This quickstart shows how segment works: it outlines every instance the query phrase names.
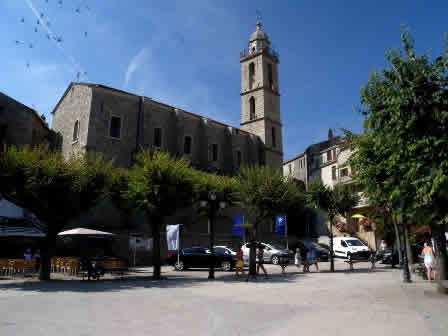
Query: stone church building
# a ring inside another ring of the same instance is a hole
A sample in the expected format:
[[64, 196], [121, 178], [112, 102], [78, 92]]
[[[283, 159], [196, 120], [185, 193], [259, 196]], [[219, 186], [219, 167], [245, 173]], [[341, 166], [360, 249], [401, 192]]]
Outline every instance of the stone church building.
[[[133, 162], [133, 155], [141, 148], [165, 151], [177, 156], [183, 156], [190, 160], [193, 167], [201, 170], [230, 175], [236, 174], [242, 165], [268, 165], [282, 170], [283, 163], [282, 134], [278, 72], [279, 56], [271, 47], [269, 38], [262, 28], [261, 22], [257, 22], [256, 29], [250, 36], [248, 47], [240, 53], [241, 75], [241, 124], [238, 128], [183, 110], [162, 102], [99, 84], [85, 83], [71, 83], [53, 110], [52, 129], [59, 134], [57, 147], [66, 155], [88, 151], [102, 153], [107, 159], [113, 159], [118, 167], [129, 168]], [[182, 223], [181, 246], [202, 245], [208, 246], [209, 234], [207, 219], [198, 215], [196, 209], [186, 209], [167, 220], [167, 224]], [[125, 229], [123, 225], [126, 221], [119, 212], [106, 207], [92, 211], [92, 216], [81, 220], [82, 225], [106, 229], [110, 229], [111, 223], [115, 223], [116, 232], [122, 235], [121, 241], [128, 241], [129, 229]], [[234, 245], [241, 239], [232, 237], [232, 218], [236, 215], [244, 215], [243, 209], [229, 208], [222, 211], [216, 222], [215, 239], [217, 245]], [[273, 231], [273, 223], [267, 223], [260, 229], [263, 239], [270, 241], [282, 241]], [[147, 225], [141, 225], [142, 231], [147, 230]], [[106, 222], [110, 227], [100, 226]], [[142, 235], [147, 237], [149, 231]], [[129, 250], [128, 246], [121, 249]]]
[[149, 98], [98, 84], [84, 83], [71, 83], [52, 112], [52, 129], [60, 135], [58, 146], [65, 155], [87, 151], [103, 153], [107, 158], [115, 160], [117, 167], [131, 167], [134, 153], [141, 148], [150, 148], [168, 152], [176, 156], [182, 155], [189, 159], [194, 167], [199, 169], [231, 175], [236, 173], [241, 165], [267, 165], [281, 169], [283, 160], [282, 143], [282, 129], [280, 113], [280, 98], [278, 80], [278, 55], [271, 49], [268, 35], [263, 32], [261, 22], [257, 22], [255, 33], [251, 34], [247, 50], [242, 51], [240, 55], [241, 71], [241, 128], [236, 128]]

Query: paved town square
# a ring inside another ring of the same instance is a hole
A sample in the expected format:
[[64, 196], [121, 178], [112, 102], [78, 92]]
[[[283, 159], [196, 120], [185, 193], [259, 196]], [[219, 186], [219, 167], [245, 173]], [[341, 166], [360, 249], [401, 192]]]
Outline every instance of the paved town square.
[[446, 297], [437, 296], [434, 285], [417, 280], [411, 284], [402, 284], [401, 271], [379, 265], [375, 271], [370, 271], [368, 263], [357, 264], [354, 271], [348, 271], [344, 262], [336, 261], [336, 273], [328, 273], [328, 263], [321, 263], [321, 273], [304, 273], [296, 271], [295, 267], [289, 267], [285, 275], [281, 274], [280, 267], [268, 265], [269, 278], [248, 282], [233, 279], [233, 273], [216, 272], [216, 281], [207, 281], [207, 271], [174, 272], [168, 267], [163, 268], [164, 281], [154, 281], [147, 277], [151, 272], [150, 268], [138, 269], [134, 276], [126, 279], [92, 281], [70, 280], [57, 280], [50, 282], [18, 279], [14, 280], [5, 280], [0, 283], [1, 316], [0, 335], [65, 335], [300, 335], [410, 335], [446, 335], [448, 304]]

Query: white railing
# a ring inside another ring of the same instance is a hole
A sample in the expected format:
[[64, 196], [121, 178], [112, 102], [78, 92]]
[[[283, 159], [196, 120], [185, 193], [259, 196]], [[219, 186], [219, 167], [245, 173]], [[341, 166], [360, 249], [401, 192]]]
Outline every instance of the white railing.
[[362, 207], [367, 206], [369, 205], [369, 201], [368, 197], [364, 196], [362, 192], [358, 192], [358, 194], [360, 197], [360, 199], [357, 206], [355, 207]]

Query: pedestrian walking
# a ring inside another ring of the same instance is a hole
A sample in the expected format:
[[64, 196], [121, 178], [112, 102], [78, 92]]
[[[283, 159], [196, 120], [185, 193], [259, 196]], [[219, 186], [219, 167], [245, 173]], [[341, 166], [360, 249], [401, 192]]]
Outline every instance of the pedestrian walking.
[[31, 261], [32, 259], [32, 257], [31, 248], [27, 248], [24, 253], [24, 260], [27, 261]]
[[40, 254], [40, 250], [38, 249], [37, 249], [34, 254], [34, 257], [33, 257], [35, 261], [35, 272], [38, 273], [40, 269], [41, 258]]
[[301, 258], [303, 266], [303, 272], [309, 272], [309, 265], [307, 260], [307, 256], [309, 249], [305, 246], [301, 249], [300, 250]]
[[257, 274], [259, 274], [260, 269], [262, 269], [266, 279], [268, 275], [266, 269], [265, 269], [263, 264], [264, 260], [264, 249], [263, 245], [259, 244], [257, 251], [256, 257], [257, 267]]
[[316, 269], [317, 272], [319, 272], [319, 269], [317, 260], [316, 251], [314, 248], [310, 248], [307, 254], [307, 258], [308, 270], [309, 273], [309, 267], [312, 265], [314, 265]]
[[300, 249], [298, 248], [296, 248], [295, 259], [295, 261], [294, 262], [297, 268], [300, 268], [301, 264], [302, 266], [302, 261]]
[[240, 243], [239, 242], [236, 253], [235, 273], [236, 277], [239, 277], [239, 273], [240, 271], [243, 275], [245, 274], [244, 269], [243, 253], [242, 248], [242, 244]]
[[[433, 280], [431, 273], [432, 274], [434, 270], [434, 253], [430, 243], [424, 243], [424, 247], [421, 254], [422, 255], [424, 256], [424, 262], [427, 272], [427, 279], [429, 280]], [[434, 279], [435, 281], [435, 276]]]
[[384, 253], [385, 252], [387, 248], [387, 244], [385, 240], [382, 240], [380, 244], [380, 251]]

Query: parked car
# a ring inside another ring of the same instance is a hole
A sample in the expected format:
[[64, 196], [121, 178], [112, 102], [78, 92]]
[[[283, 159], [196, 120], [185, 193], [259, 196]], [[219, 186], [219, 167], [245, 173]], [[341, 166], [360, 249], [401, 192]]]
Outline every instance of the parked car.
[[214, 246], [215, 252], [215, 253], [219, 253], [231, 255], [235, 255], [236, 257], [236, 250], [230, 247], [226, 246]]
[[295, 253], [296, 248], [298, 248], [302, 251], [304, 249], [313, 249], [316, 253], [316, 255], [318, 259], [318, 261], [328, 261], [329, 259], [329, 249], [326, 248], [320, 244], [307, 240], [300, 240], [290, 246], [291, 248], [294, 252]]
[[[167, 254], [166, 259], [166, 263], [174, 267], [178, 272], [190, 268], [209, 268], [212, 264], [212, 255], [209, 248], [201, 247], [192, 247], [180, 249], [179, 260], [177, 251], [172, 251]], [[214, 267], [220, 268], [224, 271], [231, 271], [234, 267], [236, 259], [235, 256], [223, 253], [219, 250], [215, 250]]]
[[333, 252], [335, 257], [351, 258], [352, 259], [367, 260], [369, 259], [371, 252], [368, 246], [367, 246], [361, 241], [355, 237], [333, 237]]
[[[275, 243], [268, 243], [258, 242], [262, 245], [264, 249], [264, 255], [263, 255], [265, 263], [271, 263], [275, 265], [279, 264], [279, 256], [287, 256], [291, 259], [293, 259], [293, 252], [289, 250], [282, 246]], [[242, 247], [244, 257], [249, 258], [249, 250], [248, 243], [245, 243]]]

